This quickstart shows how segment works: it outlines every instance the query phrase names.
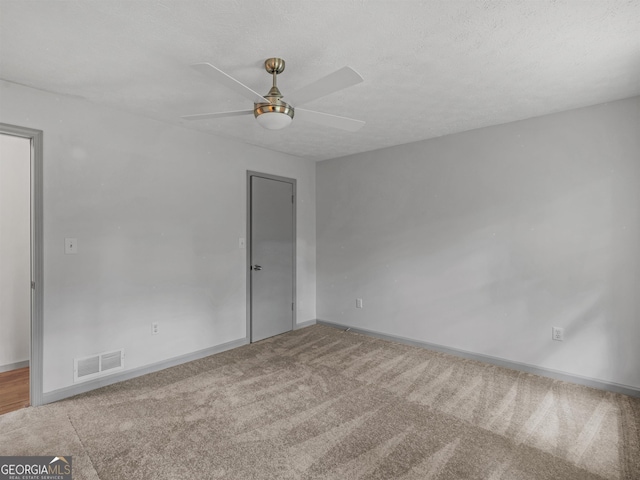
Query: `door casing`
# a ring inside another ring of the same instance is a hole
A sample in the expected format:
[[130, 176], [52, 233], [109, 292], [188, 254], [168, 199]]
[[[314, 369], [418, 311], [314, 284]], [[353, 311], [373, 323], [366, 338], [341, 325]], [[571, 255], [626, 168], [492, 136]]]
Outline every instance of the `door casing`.
[[246, 263], [245, 267], [246, 275], [246, 339], [249, 344], [251, 341], [252, 301], [251, 282], [251, 253], [252, 249], [251, 214], [251, 176], [257, 176], [263, 178], [290, 183], [292, 187], [294, 201], [293, 202], [293, 269], [292, 273], [293, 293], [292, 330], [295, 329], [297, 308], [296, 278], [297, 240], [296, 213], [297, 200], [296, 179], [254, 171], [247, 171], [246, 178], [246, 209], [247, 213], [246, 218]]
[[35, 407], [43, 404], [43, 305], [44, 291], [43, 268], [43, 132], [39, 130], [2, 123], [0, 123], [0, 133], [30, 139], [31, 149], [31, 178], [30, 182], [31, 210], [31, 278], [32, 284], [31, 295], [30, 376], [30, 404]]

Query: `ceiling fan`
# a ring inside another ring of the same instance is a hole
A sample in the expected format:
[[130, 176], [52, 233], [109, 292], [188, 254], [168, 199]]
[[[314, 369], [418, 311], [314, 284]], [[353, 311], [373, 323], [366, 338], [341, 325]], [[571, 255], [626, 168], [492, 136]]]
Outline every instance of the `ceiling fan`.
[[264, 65], [267, 72], [273, 76], [273, 84], [269, 92], [264, 97], [208, 62], [191, 65], [194, 69], [223, 85], [253, 101], [255, 107], [250, 110], [244, 110], [186, 115], [180, 118], [191, 121], [253, 114], [260, 125], [266, 129], [277, 130], [289, 126], [294, 118], [305, 120], [318, 124], [353, 132], [361, 128], [366, 122], [349, 118], [299, 108], [298, 106], [359, 83], [363, 81], [362, 77], [350, 67], [344, 67], [286, 96], [287, 102], [282, 100], [283, 96], [277, 86], [277, 75], [283, 72], [285, 67], [285, 61], [280, 58], [268, 58]]

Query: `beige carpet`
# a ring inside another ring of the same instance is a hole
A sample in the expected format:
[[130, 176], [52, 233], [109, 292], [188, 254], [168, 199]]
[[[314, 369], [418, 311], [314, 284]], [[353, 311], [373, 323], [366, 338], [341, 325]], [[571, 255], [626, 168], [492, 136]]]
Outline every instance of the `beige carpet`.
[[640, 400], [385, 341], [321, 326], [313, 326], [46, 406], [26, 409], [0, 416], [0, 455], [73, 455], [74, 479], [403, 479], [578, 479], [640, 479]]

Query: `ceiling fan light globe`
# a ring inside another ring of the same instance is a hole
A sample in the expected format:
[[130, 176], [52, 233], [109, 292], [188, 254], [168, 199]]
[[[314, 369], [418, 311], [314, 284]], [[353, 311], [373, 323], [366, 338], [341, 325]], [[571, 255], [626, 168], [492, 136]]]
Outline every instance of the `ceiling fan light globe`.
[[274, 130], [279, 130], [288, 127], [292, 122], [292, 118], [288, 115], [284, 113], [274, 112], [265, 112], [256, 117], [257, 122], [265, 129]]

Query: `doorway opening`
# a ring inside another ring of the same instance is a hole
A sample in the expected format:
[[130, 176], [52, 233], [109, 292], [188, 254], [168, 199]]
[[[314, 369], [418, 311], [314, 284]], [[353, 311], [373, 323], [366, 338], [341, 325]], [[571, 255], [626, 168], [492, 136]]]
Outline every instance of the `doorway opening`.
[[43, 168], [42, 131], [18, 126], [0, 123], [0, 171], [3, 195], [0, 199], [0, 261], [2, 268], [1, 308], [4, 333], [11, 332], [10, 347], [3, 349], [4, 355], [0, 360], [0, 401], [5, 405], [0, 407], [0, 413], [20, 408], [29, 404], [35, 406], [42, 404], [43, 377], [42, 373], [43, 333], [43, 239], [42, 190]]
[[296, 179], [249, 171], [247, 177], [247, 332], [250, 342], [254, 342], [293, 330], [296, 320]]

